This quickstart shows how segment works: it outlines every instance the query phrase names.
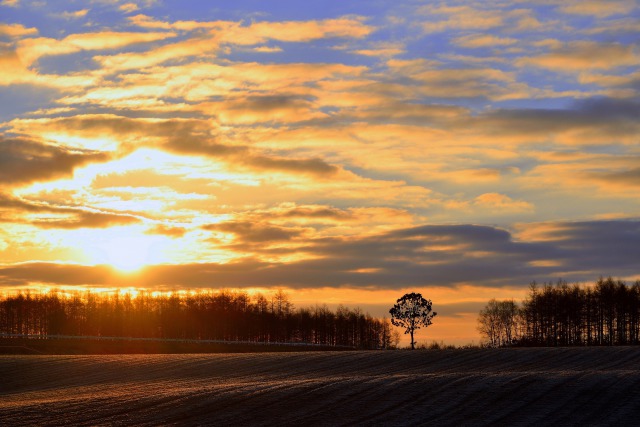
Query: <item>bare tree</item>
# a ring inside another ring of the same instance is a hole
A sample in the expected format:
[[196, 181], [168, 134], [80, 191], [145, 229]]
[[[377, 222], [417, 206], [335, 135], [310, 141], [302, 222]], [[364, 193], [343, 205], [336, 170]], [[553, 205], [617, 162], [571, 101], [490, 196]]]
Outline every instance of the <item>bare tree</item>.
[[414, 332], [423, 326], [427, 327], [432, 324], [432, 319], [438, 314], [432, 311], [432, 302], [422, 297], [421, 293], [409, 293], [398, 299], [396, 304], [390, 310], [392, 325], [401, 327], [405, 329], [405, 334], [410, 334], [411, 338], [411, 350], [415, 349]]
[[517, 336], [517, 332], [519, 316], [520, 311], [516, 303], [512, 300], [498, 301], [492, 298], [480, 312], [478, 318], [478, 330], [485, 338], [489, 346], [495, 347], [507, 345], [511, 345], [513, 341]]
[[486, 340], [489, 346], [496, 347], [500, 345], [500, 331], [501, 333], [499, 310], [498, 303], [495, 299], [491, 299], [487, 304], [480, 312], [478, 318], [478, 330], [480, 333]]

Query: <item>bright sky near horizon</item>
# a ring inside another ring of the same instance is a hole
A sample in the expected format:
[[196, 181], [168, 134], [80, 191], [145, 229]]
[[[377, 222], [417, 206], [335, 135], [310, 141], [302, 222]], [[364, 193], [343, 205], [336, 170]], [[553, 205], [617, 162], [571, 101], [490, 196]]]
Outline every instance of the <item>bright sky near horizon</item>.
[[0, 291], [43, 287], [181, 289], [224, 288], [286, 289], [298, 305], [324, 303], [357, 306], [381, 317], [405, 291], [421, 292], [440, 314], [426, 333], [428, 338], [462, 343], [477, 340], [474, 319], [489, 298], [522, 298], [531, 280], [593, 283], [600, 275], [640, 280], [640, 6], [635, 0], [499, 1], [205, 1], [0, 1]]

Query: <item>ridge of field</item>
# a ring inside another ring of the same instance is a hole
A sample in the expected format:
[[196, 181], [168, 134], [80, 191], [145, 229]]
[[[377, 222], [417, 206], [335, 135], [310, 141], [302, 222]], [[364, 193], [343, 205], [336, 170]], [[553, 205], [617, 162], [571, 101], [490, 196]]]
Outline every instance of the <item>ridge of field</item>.
[[600, 347], [596, 348], [539, 348], [400, 351], [268, 353], [180, 355], [0, 355], [0, 425], [212, 425], [424, 425], [437, 423], [441, 425], [637, 425], [640, 413], [640, 347]]
[[352, 346], [334, 346], [305, 343], [229, 341], [217, 340], [159, 339], [143, 338], [101, 337], [70, 337], [50, 336], [44, 337], [4, 336], [0, 333], [0, 354], [44, 354], [57, 355], [68, 354], [144, 354], [185, 353], [224, 353], [301, 351], [354, 350]]

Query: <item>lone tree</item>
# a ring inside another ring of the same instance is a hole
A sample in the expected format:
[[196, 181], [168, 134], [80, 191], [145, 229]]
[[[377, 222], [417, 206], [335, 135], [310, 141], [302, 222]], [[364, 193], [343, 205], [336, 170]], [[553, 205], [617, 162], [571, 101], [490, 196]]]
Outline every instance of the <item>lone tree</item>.
[[410, 334], [411, 338], [411, 350], [415, 349], [414, 335], [414, 331], [421, 328], [422, 326], [427, 327], [432, 324], [432, 319], [438, 314], [432, 311], [432, 302], [422, 297], [421, 293], [409, 293], [398, 299], [396, 304], [390, 310], [391, 318], [391, 322], [394, 326], [398, 326], [405, 329], [405, 334]]

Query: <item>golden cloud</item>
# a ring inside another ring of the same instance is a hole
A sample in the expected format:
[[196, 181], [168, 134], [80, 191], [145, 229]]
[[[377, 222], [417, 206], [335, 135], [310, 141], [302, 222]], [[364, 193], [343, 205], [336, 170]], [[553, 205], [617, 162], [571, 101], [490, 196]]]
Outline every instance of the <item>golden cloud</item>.
[[82, 9], [80, 10], [60, 13], [57, 15], [65, 19], [78, 19], [83, 17], [86, 16], [89, 11], [89, 9]]
[[560, 47], [553, 48], [550, 53], [518, 59], [515, 64], [520, 67], [532, 66], [565, 72], [573, 72], [596, 69], [613, 69], [619, 67], [636, 65], [640, 64], [640, 56], [634, 46], [615, 43], [602, 43], [587, 41], [567, 42]]
[[463, 47], [472, 48], [495, 47], [504, 46], [508, 46], [518, 43], [517, 39], [506, 37], [500, 37], [487, 34], [474, 34], [456, 38], [452, 42]]
[[147, 43], [173, 37], [177, 34], [170, 32], [122, 32], [104, 31], [106, 32], [73, 34], [66, 37], [61, 40], [43, 37], [20, 40], [17, 45], [17, 52], [21, 60], [28, 66], [32, 64], [40, 58], [44, 56], [69, 54], [85, 50], [98, 50], [115, 49], [141, 43]]
[[435, 6], [429, 5], [419, 9], [418, 13], [431, 17], [436, 17], [443, 16], [443, 19], [426, 22], [422, 24], [423, 30], [427, 33], [439, 32], [451, 29], [489, 29], [502, 26], [504, 14], [502, 11], [477, 9], [469, 6]]
[[0, 23], [0, 37], [18, 38], [21, 37], [34, 35], [38, 34], [38, 30], [35, 28], [28, 28], [20, 24], [12, 24]]
[[614, 15], [627, 15], [637, 7], [637, 3], [632, 0], [584, 0], [565, 2], [559, 9], [561, 12], [569, 14], [588, 15], [592, 15], [601, 18], [605, 18]]
[[534, 208], [532, 204], [524, 201], [514, 200], [506, 195], [498, 193], [486, 193], [478, 196], [474, 199], [474, 204], [483, 208], [490, 209], [496, 214], [502, 214], [506, 212], [532, 212]]
[[132, 13], [140, 9], [139, 8], [135, 3], [125, 3], [118, 6], [118, 9], [126, 13]]

